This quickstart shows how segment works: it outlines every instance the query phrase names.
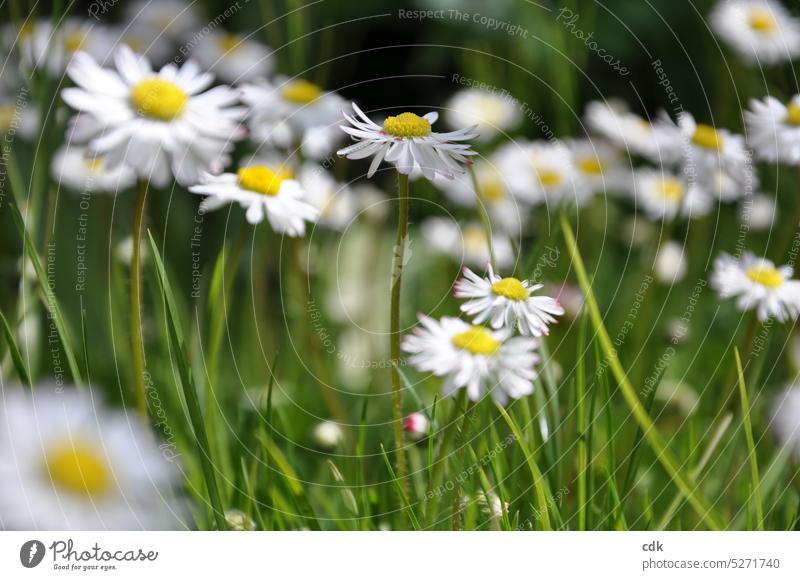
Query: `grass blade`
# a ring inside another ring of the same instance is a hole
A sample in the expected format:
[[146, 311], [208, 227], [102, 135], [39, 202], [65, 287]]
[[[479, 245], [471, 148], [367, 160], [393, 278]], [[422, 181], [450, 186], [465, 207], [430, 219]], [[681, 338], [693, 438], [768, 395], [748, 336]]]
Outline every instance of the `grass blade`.
[[29, 386], [31, 385], [29, 374], [25, 366], [23, 357], [14, 337], [13, 332], [4, 314], [0, 310], [0, 322], [10, 355], [21, 381], [25, 384]]
[[740, 357], [738, 349], [734, 349], [739, 389], [741, 399], [743, 418], [743, 426], [747, 443], [749, 460], [750, 466], [752, 490], [750, 498], [754, 506], [756, 521], [756, 526], [759, 531], [764, 531], [764, 514], [760, 480], [755, 445], [752, 430], [752, 426], [750, 414], [750, 406]]

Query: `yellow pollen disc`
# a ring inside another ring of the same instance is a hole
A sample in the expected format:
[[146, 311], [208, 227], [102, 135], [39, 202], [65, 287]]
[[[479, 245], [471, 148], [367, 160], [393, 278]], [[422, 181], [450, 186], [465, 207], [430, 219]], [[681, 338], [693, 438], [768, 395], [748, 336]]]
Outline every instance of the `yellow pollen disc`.
[[81, 49], [84, 43], [85, 38], [83, 34], [79, 31], [73, 31], [68, 33], [64, 39], [64, 46], [67, 52], [72, 53], [76, 52]]
[[721, 150], [723, 145], [723, 136], [715, 129], [708, 125], [702, 124], [698, 124], [692, 137], [692, 142], [701, 147], [708, 149]]
[[236, 34], [225, 33], [219, 38], [218, 43], [220, 49], [225, 53], [230, 53], [236, 51], [240, 46], [240, 39]]
[[31, 36], [34, 30], [34, 26], [33, 22], [25, 22], [20, 28], [19, 35], [21, 39], [26, 38]]
[[502, 344], [492, 336], [485, 328], [478, 326], [473, 326], [468, 330], [452, 337], [452, 343], [457, 347], [463, 350], [466, 350], [474, 354], [483, 355], [493, 355]]
[[518, 279], [511, 277], [506, 277], [492, 284], [491, 289], [497, 295], [516, 301], [521, 301], [526, 300], [529, 296], [528, 291]]
[[319, 98], [322, 93], [322, 89], [318, 85], [302, 79], [299, 79], [288, 83], [282, 88], [281, 93], [284, 99], [297, 104], [308, 104]]
[[78, 442], [64, 442], [46, 456], [46, 470], [55, 485], [72, 493], [93, 496], [101, 495], [107, 491], [111, 483], [111, 477], [107, 463], [102, 455], [92, 446]]
[[87, 168], [92, 172], [96, 172], [101, 170], [103, 165], [102, 160], [97, 158], [92, 159], [86, 159], [85, 162]]
[[603, 163], [598, 159], [594, 157], [587, 157], [579, 160], [578, 165], [580, 170], [585, 173], [596, 175], [601, 175], [604, 173], [605, 167]]
[[481, 196], [488, 201], [498, 201], [504, 199], [506, 194], [505, 189], [499, 181], [492, 179], [482, 184], [481, 189]]
[[239, 185], [244, 189], [265, 195], [275, 196], [279, 193], [282, 182], [285, 180], [294, 178], [292, 172], [287, 168], [282, 168], [276, 171], [266, 166], [257, 166], [245, 167], [238, 170]]
[[669, 178], [661, 181], [659, 194], [660, 193], [662, 197], [670, 201], [679, 202], [682, 198], [684, 194], [684, 189], [683, 184], [678, 180]]
[[767, 266], [758, 266], [748, 269], [746, 272], [747, 277], [753, 282], [772, 289], [780, 287], [784, 282], [783, 276], [773, 267]]
[[748, 20], [751, 28], [756, 31], [762, 33], [769, 33], [775, 30], [777, 26], [775, 18], [768, 10], [762, 9], [755, 9], [750, 12]]
[[793, 125], [800, 125], [800, 105], [793, 102], [788, 105], [787, 110], [788, 108], [786, 122]]
[[145, 48], [146, 48], [144, 40], [138, 37], [132, 36], [128, 36], [124, 38], [124, 43], [128, 45], [134, 52], [140, 53], [144, 52]]
[[391, 135], [399, 137], [424, 137], [430, 135], [431, 131], [431, 125], [429, 121], [413, 113], [405, 112], [396, 116], [390, 116], [386, 118], [383, 124], [383, 128], [385, 132]]
[[10, 129], [15, 114], [15, 110], [13, 106], [9, 105], [0, 105], [0, 132], [4, 132]]
[[560, 185], [562, 179], [560, 174], [557, 171], [546, 170], [538, 172], [538, 175], [541, 185], [547, 187]]
[[136, 110], [140, 115], [164, 121], [170, 121], [180, 116], [188, 99], [188, 95], [179, 86], [172, 82], [158, 78], [149, 78], [141, 81], [134, 86], [131, 93], [131, 100]]
[[462, 232], [464, 249], [466, 254], [477, 254], [488, 251], [488, 245], [486, 236], [482, 227], [469, 225], [465, 227]]

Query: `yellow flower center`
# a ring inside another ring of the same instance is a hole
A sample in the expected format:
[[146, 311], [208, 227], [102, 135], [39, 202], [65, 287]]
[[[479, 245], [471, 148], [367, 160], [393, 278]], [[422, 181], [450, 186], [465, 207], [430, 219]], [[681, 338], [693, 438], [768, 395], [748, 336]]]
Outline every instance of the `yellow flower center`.
[[780, 287], [784, 282], [783, 276], [774, 267], [766, 266], [758, 266], [748, 269], [746, 272], [747, 277], [753, 282], [772, 289]]
[[75, 30], [70, 32], [65, 36], [64, 41], [64, 47], [68, 53], [72, 53], [76, 52], [81, 49], [84, 43], [85, 39], [84, 35], [79, 30]]
[[787, 108], [787, 115], [786, 122], [792, 125], [800, 125], [800, 105], [792, 101]]
[[14, 107], [10, 105], [0, 105], [0, 133], [8, 131], [10, 128], [14, 117], [15, 111]]
[[484, 328], [479, 326], [473, 326], [468, 330], [452, 337], [452, 343], [458, 348], [480, 355], [492, 355], [500, 348], [501, 343], [493, 337], [491, 333]]
[[283, 86], [281, 93], [284, 99], [297, 104], [308, 104], [319, 98], [322, 93], [322, 89], [318, 85], [302, 79], [300, 79], [290, 82]]
[[595, 157], [585, 157], [587, 158], [580, 159], [578, 163], [579, 168], [582, 172], [595, 175], [601, 175], [604, 173], [605, 167], [601, 161]]
[[132, 88], [131, 100], [138, 114], [163, 121], [170, 121], [180, 116], [188, 100], [188, 96], [179, 86], [172, 82], [158, 78], [149, 78], [141, 81]]
[[103, 166], [102, 159], [96, 158], [88, 159], [85, 159], [85, 164], [87, 168], [90, 172], [99, 172]]
[[749, 15], [749, 24], [752, 29], [760, 33], [771, 33], [776, 29], [777, 23], [773, 15], [768, 10], [757, 8], [752, 10]]
[[390, 116], [386, 118], [383, 124], [383, 128], [385, 132], [398, 137], [424, 137], [430, 135], [431, 131], [431, 125], [429, 121], [413, 113], [405, 112], [396, 116]]
[[239, 185], [244, 189], [265, 195], [276, 196], [279, 192], [282, 182], [285, 180], [294, 178], [292, 172], [287, 168], [281, 168], [276, 171], [266, 166], [261, 165], [257, 166], [245, 167], [238, 170]]
[[481, 187], [481, 195], [485, 200], [493, 202], [504, 199], [506, 194], [505, 189], [502, 184], [498, 180], [492, 179], [483, 183]]
[[486, 236], [482, 227], [478, 226], [471, 225], [464, 227], [463, 234], [463, 241], [465, 253], [475, 255], [488, 251], [488, 245]]
[[226, 54], [228, 53], [235, 52], [240, 46], [240, 39], [237, 35], [228, 33], [224, 33], [219, 37], [218, 44], [221, 51]]
[[723, 137], [716, 129], [708, 125], [702, 124], [698, 124], [692, 137], [692, 142], [701, 147], [708, 149], [721, 150], [723, 145]]
[[683, 184], [679, 180], [672, 178], [667, 178], [662, 180], [659, 186], [659, 192], [662, 197], [670, 201], [678, 202], [683, 198], [684, 192]]
[[107, 463], [101, 453], [92, 446], [85, 443], [67, 441], [58, 446], [46, 456], [45, 467], [54, 484], [63, 489], [73, 493], [91, 496], [101, 495], [108, 491], [111, 484], [111, 476]]
[[496, 294], [515, 301], [519, 301], [526, 300], [529, 296], [528, 291], [519, 280], [513, 277], [506, 277], [492, 284], [491, 289]]
[[556, 186], [560, 184], [562, 180], [561, 174], [559, 172], [550, 170], [537, 171], [541, 185], [545, 187], [549, 187]]

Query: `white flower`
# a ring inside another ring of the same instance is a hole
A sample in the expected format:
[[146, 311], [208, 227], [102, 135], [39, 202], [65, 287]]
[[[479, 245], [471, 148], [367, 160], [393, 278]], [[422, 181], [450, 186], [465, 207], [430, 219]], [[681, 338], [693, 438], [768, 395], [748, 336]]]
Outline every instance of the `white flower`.
[[116, 27], [113, 32], [116, 44], [129, 46], [135, 53], [143, 55], [152, 63], [163, 64], [174, 58], [174, 62], [180, 62], [169, 39], [159, 30], [152, 28], [148, 24], [136, 22]]
[[135, 175], [126, 165], [120, 165], [113, 169], [109, 169], [104, 166], [103, 160], [92, 156], [84, 147], [69, 145], [64, 145], [55, 153], [51, 167], [51, 173], [56, 182], [76, 192], [102, 192], [115, 193], [133, 186], [135, 182]]
[[22, 96], [14, 98], [4, 95], [0, 95], [0, 137], [13, 140], [17, 136], [29, 140], [33, 138], [37, 135], [39, 127], [39, 116], [37, 107]]
[[409, 112], [387, 117], [381, 127], [371, 120], [353, 102], [354, 116], [344, 113], [345, 119], [352, 125], [340, 127], [358, 143], [340, 150], [337, 154], [353, 160], [374, 156], [366, 176], [372, 177], [383, 160], [393, 164], [400, 173], [408, 175], [415, 171], [420, 172], [430, 181], [437, 174], [450, 178], [465, 171], [462, 166], [474, 152], [467, 143], [461, 143], [477, 137], [474, 126], [447, 133], [432, 132], [431, 126], [438, 118], [438, 113], [430, 112], [422, 117]]
[[[707, 124], [698, 124], [690, 113], [682, 112], [678, 117], [677, 125], [681, 132], [684, 142], [682, 147], [683, 155], [684, 171], [690, 179], [702, 181], [705, 175], [722, 170], [726, 171], [733, 175], [740, 175], [742, 179], [746, 176], [741, 172], [748, 166], [748, 159], [744, 139], [741, 135], [732, 134], [725, 129], [717, 129]], [[662, 119], [665, 125], [670, 122], [666, 116]]]
[[432, 372], [436, 376], [445, 377], [442, 389], [443, 396], [449, 396], [460, 388], [465, 388], [470, 400], [477, 401], [488, 392], [497, 403], [504, 404], [510, 399], [517, 399], [533, 392], [533, 380], [538, 376], [533, 366], [540, 360], [535, 351], [537, 345], [536, 339], [528, 337], [510, 337], [510, 329], [492, 331], [480, 326], [474, 326], [458, 318], [444, 317], [439, 321], [420, 315], [420, 326], [415, 329], [413, 335], [406, 336], [402, 344], [403, 350], [411, 354], [408, 361], [419, 370]]
[[503, 95], [490, 91], [471, 88], [459, 91], [447, 102], [445, 115], [447, 123], [454, 128], [461, 129], [477, 126], [478, 134], [476, 141], [487, 142], [497, 135], [505, 132], [518, 126], [523, 117], [518, 102], [507, 94]]
[[244, 113], [242, 108], [231, 106], [238, 101], [239, 93], [224, 85], [206, 91], [213, 81], [213, 75], [201, 73], [197, 65], [190, 61], [180, 68], [170, 63], [155, 73], [146, 59], [133, 53], [127, 46], [123, 46], [114, 54], [117, 72], [101, 68], [89, 55], [78, 53], [70, 64], [68, 74], [79, 87], [62, 90], [62, 96], [68, 104], [82, 113], [81, 118], [86, 127], [79, 132], [81, 136], [91, 136], [88, 145], [93, 155], [102, 158], [108, 169], [124, 164], [130, 166], [139, 178], [148, 179], [158, 187], [168, 186], [171, 174], [183, 185], [197, 184], [203, 172], [219, 173], [229, 162], [234, 140], [244, 136], [238, 123]]
[[[126, 4], [126, 22], [130, 22], [130, 26], [145, 26], [157, 31], [161, 35], [176, 42], [189, 41], [189, 35], [195, 30], [199, 28], [201, 23], [195, 8], [196, 3], [188, 3], [181, 0], [139, 0]], [[194, 34], [201, 35], [201, 31]]]
[[567, 146], [572, 156], [573, 164], [578, 177], [577, 182], [579, 188], [586, 188], [586, 193], [581, 197], [589, 197], [596, 193], [609, 193], [616, 194], [629, 192], [632, 186], [631, 169], [625, 165], [620, 149], [601, 139], [585, 139], [568, 140]]
[[633, 197], [636, 204], [651, 220], [672, 220], [679, 216], [692, 219], [707, 215], [712, 207], [712, 199], [698, 186], [688, 183], [684, 177], [666, 171], [649, 168], [644, 168], [636, 171], [634, 175], [634, 186]]
[[256, 524], [253, 519], [239, 509], [229, 509], [224, 511], [224, 516], [230, 530], [237, 531], [254, 531], [256, 528]]
[[[421, 225], [421, 232], [427, 243], [434, 251], [448, 255], [457, 262], [482, 267], [490, 260], [489, 248], [485, 232], [481, 224], [477, 222], [468, 222], [461, 227], [451, 220], [439, 217], [432, 217], [424, 220]], [[515, 258], [513, 248], [507, 236], [499, 234], [492, 234], [492, 247], [497, 265], [504, 268], [509, 267], [514, 263]]]
[[263, 77], [271, 73], [274, 67], [274, 61], [271, 50], [262, 44], [248, 37], [241, 37], [235, 34], [224, 32], [213, 32], [203, 36], [192, 52], [192, 56], [203, 66], [218, 77], [229, 83], [239, 83]]
[[722, 202], [731, 202], [753, 193], [757, 189], [759, 182], [757, 173], [749, 163], [743, 166], [726, 169], [718, 168], [714, 170], [708, 171], [697, 177], [697, 185], [706, 193]]
[[316, 425], [312, 432], [312, 437], [316, 445], [324, 449], [330, 450], [334, 448], [344, 440], [344, 434], [340, 426], [336, 422], [326, 420]]
[[305, 199], [319, 212], [318, 224], [331, 229], [341, 231], [348, 227], [356, 218], [361, 208], [357, 197], [347, 185], [339, 182], [324, 168], [312, 162], [305, 162], [298, 172], [298, 180], [305, 194]]
[[201, 203], [201, 211], [212, 211], [231, 203], [239, 203], [242, 208], [246, 209], [246, 220], [252, 224], [258, 224], [266, 217], [274, 231], [293, 237], [303, 236], [305, 232], [305, 221], [316, 221], [319, 212], [304, 199], [305, 194], [299, 182], [295, 179], [291, 170], [285, 166], [250, 165], [239, 168], [237, 173], [224, 173], [218, 176], [206, 175], [202, 183], [189, 188], [190, 192], [208, 196]]
[[[134, 248], [132, 236], [128, 236], [119, 241], [114, 250], [114, 256], [120, 263], [126, 266], [130, 266], [133, 258], [133, 248]], [[149, 244], [143, 237], [140, 241], [140, 261], [144, 264], [149, 258], [150, 249]]]
[[589, 199], [588, 191], [576, 187], [576, 174], [569, 150], [561, 144], [538, 141], [533, 142], [521, 140], [502, 145], [494, 156], [498, 169], [505, 179], [512, 194], [524, 202], [534, 205], [545, 204], [549, 206], [565, 204], [571, 202], [581, 204]]
[[62, 22], [56, 31], [49, 20], [38, 20], [19, 31], [18, 43], [22, 64], [25, 68], [44, 68], [51, 76], [60, 77], [75, 54], [84, 52], [99, 60], [105, 58], [114, 47], [116, 40], [110, 31], [100, 26], [93, 26], [90, 22], [74, 18], [69, 18]]
[[659, 249], [656, 256], [654, 269], [655, 277], [659, 282], [670, 285], [680, 281], [685, 277], [687, 269], [687, 264], [682, 245], [674, 241], [666, 241]]
[[60, 392], [54, 384], [35, 388], [32, 393], [17, 387], [5, 387], [2, 392], [3, 403], [0, 410], [0, 527], [13, 530], [142, 530], [175, 529], [183, 527], [183, 504], [174, 497], [173, 488], [177, 481], [177, 470], [167, 460], [139, 418], [108, 410], [87, 394], [68, 388]]
[[776, 205], [773, 197], [763, 194], [758, 194], [753, 196], [751, 200], [746, 200], [742, 205], [740, 212], [742, 222], [748, 225], [752, 230], [761, 231], [771, 228], [774, 222], [776, 213]]
[[772, 403], [771, 424], [777, 438], [782, 446], [792, 449], [795, 456], [800, 458], [800, 387], [794, 383], [786, 386], [780, 395], [776, 396]]
[[299, 142], [304, 155], [320, 160], [330, 155], [343, 136], [338, 127], [345, 101], [334, 92], [325, 91], [319, 86], [301, 78], [279, 77], [271, 81], [264, 80], [242, 86], [242, 100], [250, 109], [248, 119], [252, 140], [286, 149], [294, 148]]
[[714, 32], [750, 63], [771, 65], [791, 60], [800, 54], [800, 20], [794, 17], [779, 3], [772, 0], [719, 0], [710, 16], [710, 22]]
[[549, 334], [549, 325], [558, 322], [554, 317], [564, 315], [564, 309], [556, 300], [548, 296], [532, 294], [542, 288], [543, 284], [532, 284], [527, 280], [522, 280], [512, 277], [502, 277], [494, 273], [492, 266], [488, 264], [488, 277], [480, 277], [468, 268], [464, 268], [464, 276], [454, 286], [454, 296], [468, 300], [460, 306], [461, 311], [470, 316], [475, 324], [482, 324], [488, 321], [491, 327], [495, 329], [505, 328], [512, 329], [517, 328], [522, 335], [540, 336]]
[[716, 259], [711, 277], [711, 284], [722, 298], [737, 297], [737, 308], [743, 311], [756, 308], [759, 320], [764, 321], [774, 316], [779, 322], [796, 319], [800, 311], [800, 281], [792, 280], [793, 268], [787, 265], [776, 268], [773, 262], [765, 258], [758, 258], [750, 252], [744, 252], [739, 259], [725, 253]]
[[424, 414], [418, 412], [414, 412], [407, 416], [404, 421], [403, 424], [404, 431], [414, 440], [419, 440], [427, 436], [428, 434], [430, 422]]
[[800, 165], [800, 95], [795, 95], [788, 103], [784, 104], [772, 96], [768, 96], [761, 100], [751, 100], [750, 110], [745, 112], [745, 117], [749, 143], [758, 158], [768, 161], [785, 163], [791, 165]]

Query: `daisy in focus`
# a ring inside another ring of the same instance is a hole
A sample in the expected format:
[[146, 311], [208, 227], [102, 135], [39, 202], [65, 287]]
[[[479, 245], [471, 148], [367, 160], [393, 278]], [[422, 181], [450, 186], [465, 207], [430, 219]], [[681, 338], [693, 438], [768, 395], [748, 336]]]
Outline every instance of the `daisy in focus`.
[[62, 90], [63, 99], [80, 113], [82, 128], [79, 134], [87, 140], [90, 154], [103, 160], [107, 168], [113, 169], [123, 164], [129, 166], [140, 179], [148, 179], [157, 187], [167, 187], [172, 176], [182, 185], [190, 185], [198, 182], [204, 172], [219, 173], [229, 162], [234, 142], [245, 134], [239, 123], [246, 112], [243, 108], [235, 106], [239, 98], [239, 92], [225, 86], [218, 86], [206, 91], [213, 81], [213, 75], [202, 73], [196, 63], [189, 61], [180, 68], [173, 64], [166, 65], [158, 72], [154, 72], [146, 58], [135, 54], [128, 46], [121, 46], [114, 55], [116, 71], [102, 68], [86, 53], [77, 53], [66, 72], [78, 87]]
[[299, 144], [304, 155], [313, 159], [321, 160], [331, 154], [343, 137], [338, 127], [345, 102], [339, 95], [302, 78], [290, 78], [278, 76], [271, 81], [263, 80], [242, 86], [242, 100], [249, 107], [248, 122], [251, 129], [251, 140], [284, 149], [291, 149]]
[[518, 126], [522, 119], [519, 103], [508, 94], [499, 94], [495, 92], [471, 88], [457, 92], [447, 103], [445, 117], [448, 124], [455, 128], [462, 129], [477, 126], [478, 135], [475, 141], [486, 142], [498, 135]]
[[759, 320], [763, 322], [774, 316], [779, 322], [796, 319], [800, 313], [800, 281], [791, 279], [793, 268], [787, 265], [776, 267], [773, 262], [765, 258], [759, 258], [750, 252], [744, 252], [739, 259], [725, 253], [716, 259], [711, 277], [711, 285], [722, 298], [736, 298], [737, 307], [743, 311], [756, 309]]
[[367, 175], [372, 177], [383, 160], [394, 165], [399, 173], [407, 175], [413, 172], [420, 172], [431, 181], [437, 174], [452, 179], [456, 174], [465, 173], [463, 166], [471, 156], [476, 154], [466, 142], [478, 136], [475, 126], [444, 133], [432, 132], [432, 126], [438, 118], [438, 113], [432, 111], [421, 117], [411, 112], [406, 112], [386, 118], [381, 126], [375, 123], [353, 102], [354, 115], [343, 114], [351, 126], [341, 126], [342, 130], [353, 138], [357, 143], [336, 152], [340, 156], [355, 160], [373, 156]]
[[543, 288], [543, 284], [532, 284], [527, 280], [522, 280], [512, 277], [503, 278], [495, 273], [489, 263], [487, 277], [480, 277], [468, 268], [464, 268], [464, 277], [455, 283], [454, 294], [457, 298], [468, 300], [460, 306], [461, 311], [473, 319], [474, 324], [482, 324], [488, 322], [493, 329], [512, 329], [517, 328], [522, 335], [538, 337], [549, 334], [549, 325], [557, 322], [555, 316], [562, 316], [566, 311], [556, 300], [548, 296], [537, 296], [532, 294]]
[[509, 337], [511, 332], [507, 329], [493, 331], [481, 326], [475, 326], [457, 318], [445, 317], [438, 321], [421, 315], [420, 324], [412, 335], [406, 336], [402, 345], [403, 350], [411, 354], [408, 362], [420, 371], [430, 372], [437, 376], [445, 378], [442, 388], [443, 397], [450, 396], [461, 388], [465, 389], [470, 400], [478, 401], [488, 392], [497, 403], [503, 405], [510, 399], [516, 399], [533, 393], [533, 381], [537, 375], [534, 366], [541, 358], [535, 353], [536, 339], [528, 337]]
[[750, 109], [744, 113], [747, 126], [749, 143], [758, 158], [767, 161], [784, 163], [790, 165], [800, 165], [800, 95], [796, 95], [786, 104], [769, 95], [762, 100], [751, 100]]
[[772, 65], [791, 60], [800, 54], [800, 20], [792, 16], [782, 4], [773, 0], [719, 0], [710, 16], [710, 21], [713, 31], [744, 59], [752, 64], [763, 64]]
[[105, 408], [87, 394], [70, 388], [57, 395], [53, 384], [29, 392], [21, 387], [4, 388], [0, 415], [0, 525], [7, 530], [156, 530], [185, 528], [183, 507], [173, 492], [179, 476], [176, 467], [165, 458], [151, 434], [137, 419]]
[[51, 166], [51, 173], [55, 182], [77, 192], [100, 192], [115, 193], [131, 187], [135, 184], [135, 176], [132, 170], [124, 165], [120, 165], [110, 170], [104, 166], [103, 160], [92, 156], [83, 147], [66, 145], [60, 148], [55, 154]]
[[226, 32], [214, 32], [204, 36], [193, 50], [192, 55], [201, 65], [221, 79], [230, 83], [241, 83], [265, 76], [271, 73], [274, 67], [274, 61], [271, 50], [267, 47], [249, 37], [244, 37]]
[[254, 164], [239, 168], [237, 173], [224, 173], [217, 176], [206, 174], [200, 184], [189, 187], [190, 192], [207, 196], [201, 203], [201, 211], [213, 211], [231, 203], [237, 203], [246, 210], [246, 220], [255, 226], [266, 218], [275, 232], [293, 237], [303, 236], [305, 232], [305, 221], [314, 222], [319, 216], [318, 210], [306, 201], [303, 189], [291, 170], [285, 165]]

